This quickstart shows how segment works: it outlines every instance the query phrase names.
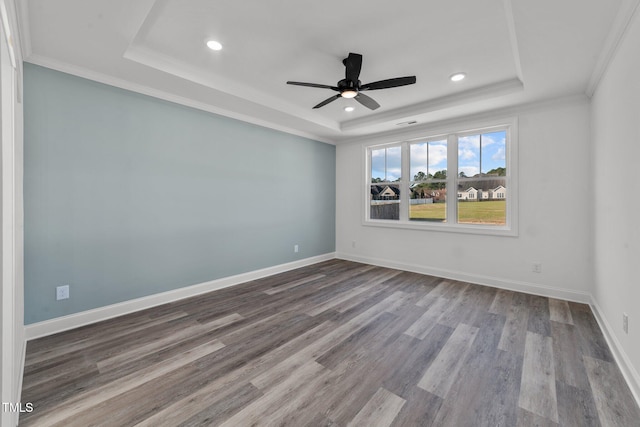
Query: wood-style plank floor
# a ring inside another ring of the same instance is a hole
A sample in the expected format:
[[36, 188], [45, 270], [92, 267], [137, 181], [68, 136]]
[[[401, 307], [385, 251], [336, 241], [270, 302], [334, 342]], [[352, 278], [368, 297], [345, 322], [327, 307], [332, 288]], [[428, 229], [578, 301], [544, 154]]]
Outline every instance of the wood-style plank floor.
[[589, 307], [585, 305], [339, 260], [333, 260], [28, 342], [22, 400], [33, 403], [35, 411], [21, 415], [20, 425], [63, 426], [309, 426], [640, 426], [640, 411], [613, 358]]

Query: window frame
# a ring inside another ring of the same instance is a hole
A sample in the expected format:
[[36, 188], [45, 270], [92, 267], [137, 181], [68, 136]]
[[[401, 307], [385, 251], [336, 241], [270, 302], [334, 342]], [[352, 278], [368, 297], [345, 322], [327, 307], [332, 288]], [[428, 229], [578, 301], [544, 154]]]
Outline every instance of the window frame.
[[[517, 117], [511, 117], [506, 119], [487, 121], [473, 125], [453, 125], [432, 131], [425, 130], [419, 133], [415, 131], [407, 138], [388, 142], [363, 144], [365, 171], [364, 175], [365, 185], [363, 225], [377, 227], [385, 227], [418, 230], [502, 236], [518, 236], [518, 142]], [[503, 177], [509, 195], [506, 199], [506, 224], [502, 225], [458, 223], [458, 199], [457, 192], [459, 167], [458, 162], [458, 139], [465, 136], [490, 133], [497, 131], [506, 131], [505, 160], [507, 176]], [[446, 186], [447, 190], [446, 213], [446, 222], [415, 221], [409, 219], [410, 182], [414, 179], [410, 174], [410, 146], [415, 143], [436, 141], [447, 140], [447, 169]], [[399, 182], [400, 194], [400, 219], [370, 219], [371, 168], [371, 151], [399, 145], [401, 149], [401, 178]]]

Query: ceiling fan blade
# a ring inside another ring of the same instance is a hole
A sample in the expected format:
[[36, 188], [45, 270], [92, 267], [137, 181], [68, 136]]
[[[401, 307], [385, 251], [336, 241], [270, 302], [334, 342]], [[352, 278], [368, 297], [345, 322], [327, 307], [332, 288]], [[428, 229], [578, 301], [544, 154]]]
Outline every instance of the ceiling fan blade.
[[304, 86], [309, 87], [319, 88], [330, 89], [335, 91], [339, 91], [338, 87], [320, 84], [311, 83], [299, 82], [292, 81], [288, 81], [285, 83], [292, 85]]
[[321, 108], [322, 107], [328, 104], [341, 97], [340, 93], [336, 95], [331, 97], [325, 100], [313, 107], [313, 109]]
[[347, 80], [353, 82], [357, 84], [361, 70], [362, 64], [362, 55], [354, 53], [349, 53], [348, 57], [344, 60], [344, 64], [346, 68], [345, 75]]
[[360, 90], [373, 90], [390, 88], [408, 85], [416, 83], [416, 76], [406, 76], [408, 77], [403, 77], [388, 79], [361, 85]]
[[372, 110], [374, 110], [380, 107], [380, 105], [374, 100], [370, 97], [364, 94], [360, 93], [358, 93], [358, 94], [354, 99], [356, 100], [364, 106]]

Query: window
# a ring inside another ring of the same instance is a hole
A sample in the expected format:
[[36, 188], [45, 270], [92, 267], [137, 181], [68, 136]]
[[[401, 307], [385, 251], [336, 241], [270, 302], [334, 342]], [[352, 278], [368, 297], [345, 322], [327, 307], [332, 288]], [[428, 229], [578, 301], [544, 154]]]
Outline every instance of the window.
[[464, 191], [468, 192], [468, 197], [458, 198], [458, 223], [506, 226], [507, 212], [504, 194], [507, 186], [506, 177], [507, 173], [506, 160], [506, 129], [491, 132], [458, 136], [458, 172], [457, 187], [459, 192]]
[[371, 167], [370, 171], [369, 214], [369, 219], [395, 220], [399, 220], [400, 216], [400, 191], [401, 171], [401, 146], [393, 146], [391, 147], [379, 148], [370, 150], [370, 163]]
[[447, 163], [447, 140], [439, 139], [439, 140], [420, 142], [409, 144], [410, 172], [412, 179], [409, 186], [410, 192], [409, 219], [413, 221], [446, 222]]
[[513, 118], [502, 125], [479, 127], [474, 130], [459, 131], [455, 130], [428, 137], [391, 144], [367, 147], [367, 209], [365, 224], [371, 225], [477, 233], [513, 235], [517, 234], [517, 204], [516, 177], [514, 167], [516, 156], [516, 124]]

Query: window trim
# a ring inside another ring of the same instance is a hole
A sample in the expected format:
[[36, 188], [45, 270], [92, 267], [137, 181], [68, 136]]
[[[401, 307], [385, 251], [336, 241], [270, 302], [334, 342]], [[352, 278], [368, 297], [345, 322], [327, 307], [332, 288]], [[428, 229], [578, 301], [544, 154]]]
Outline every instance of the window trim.
[[[460, 124], [438, 129], [434, 131], [424, 130], [421, 136], [414, 134], [409, 138], [381, 143], [362, 144], [365, 170], [364, 177], [364, 212], [362, 224], [367, 226], [458, 233], [518, 237], [518, 128], [517, 117], [510, 117], [505, 119], [483, 122], [471, 125]], [[446, 180], [447, 192], [446, 217], [457, 219], [458, 201], [457, 193], [458, 173], [458, 138], [488, 132], [506, 130], [507, 138], [505, 163], [508, 173], [505, 184], [510, 193], [506, 200], [506, 225], [502, 226], [446, 222], [442, 223], [423, 222], [409, 220], [409, 207], [410, 175], [410, 143], [425, 142], [447, 139], [447, 176]], [[399, 184], [400, 192], [400, 220], [370, 219], [371, 165], [371, 150], [399, 146], [401, 147], [401, 160], [402, 170]], [[454, 188], [452, 201], [449, 190]], [[455, 170], [450, 169], [451, 164], [455, 166]]]

